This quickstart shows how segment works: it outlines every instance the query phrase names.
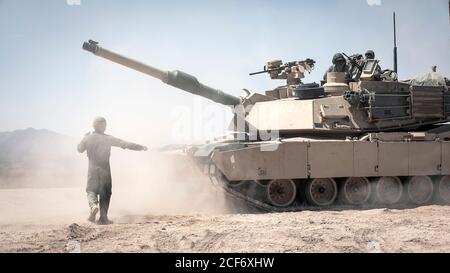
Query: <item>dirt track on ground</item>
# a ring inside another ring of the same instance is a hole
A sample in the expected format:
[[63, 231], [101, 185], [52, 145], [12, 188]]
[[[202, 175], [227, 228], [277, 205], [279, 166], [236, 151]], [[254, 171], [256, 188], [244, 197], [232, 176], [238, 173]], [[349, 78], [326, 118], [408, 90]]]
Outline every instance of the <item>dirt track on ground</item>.
[[[85, 209], [69, 211], [61, 209], [50, 211], [47, 206], [52, 202], [43, 204], [39, 209], [48, 214], [24, 219], [20, 217], [27, 209], [17, 205], [22, 202], [16, 198], [9, 200], [4, 199], [19, 194], [16, 190], [13, 194], [1, 192], [0, 206], [7, 209], [0, 212], [0, 252], [184, 252], [450, 252], [450, 206], [427, 206], [413, 209], [395, 210], [387, 209], [328, 211], [307, 211], [288, 213], [256, 214], [203, 214], [165, 215], [145, 214], [133, 216], [129, 214], [113, 214], [114, 225], [98, 226], [84, 220]], [[59, 194], [70, 201], [71, 193]]]

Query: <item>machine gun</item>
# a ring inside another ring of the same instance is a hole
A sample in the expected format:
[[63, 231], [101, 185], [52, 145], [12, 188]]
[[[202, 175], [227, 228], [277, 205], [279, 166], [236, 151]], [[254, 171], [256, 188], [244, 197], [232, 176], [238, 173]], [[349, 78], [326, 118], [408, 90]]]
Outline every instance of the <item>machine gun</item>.
[[264, 70], [248, 74], [251, 76], [259, 74], [268, 73], [272, 79], [286, 79], [288, 84], [299, 84], [304, 77], [304, 73], [307, 71], [309, 74], [314, 68], [315, 61], [309, 58], [301, 61], [296, 61], [288, 62], [283, 64], [281, 60], [276, 60], [268, 62], [264, 68]]
[[89, 40], [88, 42], [84, 42], [82, 48], [94, 54], [137, 71], [141, 72], [155, 78], [157, 78], [167, 84], [188, 92], [211, 100], [218, 103], [229, 106], [235, 106], [241, 104], [241, 99], [226, 93], [220, 90], [209, 87], [200, 83], [197, 78], [184, 72], [176, 70], [174, 71], [165, 71], [121, 55], [101, 47], [95, 41]]
[[361, 72], [363, 69], [363, 65], [359, 64], [354, 56], [352, 57], [348, 56], [346, 53], [342, 52], [342, 53], [348, 60], [352, 65], [352, 66], [358, 68]]
[[[364, 60], [362, 55], [360, 54], [355, 54], [351, 56], [349, 56], [345, 53], [342, 52], [342, 54], [346, 57], [348, 61], [351, 65], [349, 68], [349, 73], [353, 81], [358, 81], [361, 76], [363, 70], [364, 64]], [[359, 62], [357, 61], [361, 61], [362, 59], [362, 64]]]

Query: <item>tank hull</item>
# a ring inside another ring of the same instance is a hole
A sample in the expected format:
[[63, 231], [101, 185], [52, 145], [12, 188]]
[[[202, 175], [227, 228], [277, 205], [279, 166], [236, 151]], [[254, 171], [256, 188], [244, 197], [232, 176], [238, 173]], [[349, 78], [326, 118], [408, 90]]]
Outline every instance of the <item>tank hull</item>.
[[337, 178], [354, 177], [401, 176], [428, 175], [450, 175], [450, 141], [386, 141], [376, 140], [372, 141], [350, 140], [320, 140], [295, 138], [283, 140], [279, 143], [246, 144], [242, 149], [219, 151], [214, 151], [211, 157], [212, 161], [229, 181], [251, 180], [296, 179], [319, 178], [333, 177]]
[[445, 129], [439, 133], [425, 132], [368, 134], [364, 138], [343, 140], [338, 139], [288, 138], [275, 142], [235, 142], [218, 144], [216, 148], [210, 149], [210, 154], [197, 162], [202, 162], [202, 169], [206, 170], [212, 181], [230, 195], [245, 202], [250, 206], [267, 211], [294, 211], [307, 209], [366, 208], [376, 208], [380, 207], [401, 208], [437, 203], [450, 203], [450, 140]]

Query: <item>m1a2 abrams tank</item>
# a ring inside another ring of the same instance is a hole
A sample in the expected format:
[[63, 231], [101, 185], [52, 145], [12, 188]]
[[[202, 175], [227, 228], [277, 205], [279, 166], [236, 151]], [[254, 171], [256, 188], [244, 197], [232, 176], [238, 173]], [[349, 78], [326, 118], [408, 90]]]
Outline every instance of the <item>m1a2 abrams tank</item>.
[[372, 80], [378, 64], [378, 60], [367, 61], [359, 74], [358, 79], [348, 82], [344, 73], [328, 73], [328, 81], [323, 85], [302, 83], [303, 76], [314, 68], [314, 61], [310, 59], [282, 64], [281, 60], [269, 62], [261, 73], [268, 73], [272, 79], [286, 79], [286, 84], [261, 94], [248, 92], [244, 97], [236, 97], [201, 84], [195, 77], [180, 71], [164, 71], [123, 56], [101, 47], [94, 40], [82, 44], [84, 49], [104, 58], [159, 79], [167, 84], [233, 108], [234, 118], [230, 125], [233, 132], [233, 138], [209, 143], [190, 150], [189, 157], [206, 170], [212, 181], [233, 196], [261, 209], [272, 211], [293, 211], [305, 208], [330, 207], [340, 204], [356, 207], [361, 206], [396, 206], [407, 203], [417, 205], [427, 204], [435, 200], [450, 202], [450, 126], [445, 124], [450, 120], [450, 97], [448, 80], [434, 71], [419, 79], [401, 82], [394, 79], [381, 81]]

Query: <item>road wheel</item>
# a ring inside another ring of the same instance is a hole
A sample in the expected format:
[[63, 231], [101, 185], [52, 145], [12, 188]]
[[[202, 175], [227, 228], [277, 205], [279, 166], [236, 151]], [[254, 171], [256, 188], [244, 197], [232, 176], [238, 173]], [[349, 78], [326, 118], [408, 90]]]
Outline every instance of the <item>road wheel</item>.
[[407, 188], [408, 196], [410, 201], [417, 205], [421, 205], [426, 203], [430, 201], [433, 195], [433, 188], [434, 190], [433, 182], [431, 178], [427, 176], [414, 176], [408, 181]]
[[392, 205], [399, 202], [402, 196], [403, 186], [401, 180], [397, 177], [380, 177], [376, 183], [376, 196], [377, 200], [380, 204], [387, 205]]
[[365, 203], [369, 200], [371, 193], [371, 187], [370, 183], [368, 179], [364, 177], [350, 177], [344, 181], [340, 190], [341, 199], [344, 204], [357, 205], [361, 205]]
[[271, 204], [278, 207], [284, 207], [288, 206], [292, 204], [296, 197], [297, 189], [295, 184], [292, 180], [288, 179], [281, 179], [277, 180], [271, 180], [267, 186], [267, 196]]
[[438, 195], [441, 200], [442, 201], [446, 203], [450, 203], [450, 176], [443, 176], [439, 182], [438, 191]]
[[320, 206], [327, 206], [333, 204], [337, 196], [337, 185], [334, 179], [330, 178], [317, 178], [307, 182], [306, 189], [306, 198], [311, 205]]

